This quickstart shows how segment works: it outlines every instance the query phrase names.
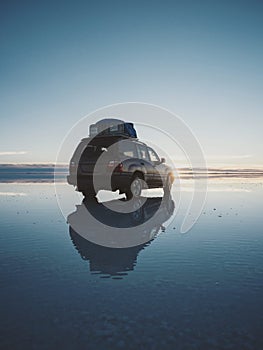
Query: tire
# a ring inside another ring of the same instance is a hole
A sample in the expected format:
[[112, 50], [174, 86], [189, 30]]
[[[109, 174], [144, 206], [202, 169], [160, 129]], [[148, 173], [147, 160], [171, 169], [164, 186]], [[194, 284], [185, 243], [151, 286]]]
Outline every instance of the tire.
[[170, 175], [168, 175], [164, 186], [164, 194], [170, 194], [172, 186], [172, 179]]
[[91, 199], [96, 197], [96, 193], [95, 191], [91, 189], [86, 189], [88, 190], [83, 190], [82, 193], [85, 198], [87, 198]]
[[130, 183], [129, 190], [128, 188], [125, 192], [126, 196], [127, 201], [128, 200], [134, 197], [136, 198], [140, 197], [141, 193], [143, 187], [142, 180], [138, 175], [135, 175], [132, 179]]

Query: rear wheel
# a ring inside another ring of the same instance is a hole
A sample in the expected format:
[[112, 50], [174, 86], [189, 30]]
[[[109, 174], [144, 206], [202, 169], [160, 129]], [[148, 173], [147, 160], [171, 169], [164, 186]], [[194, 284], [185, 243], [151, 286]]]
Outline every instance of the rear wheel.
[[125, 192], [127, 200], [128, 199], [130, 199], [134, 197], [136, 198], [140, 197], [143, 185], [142, 183], [142, 179], [138, 176], [137, 175], [132, 178], [129, 189], [128, 188]]
[[86, 189], [88, 190], [83, 190], [82, 193], [85, 198], [91, 198], [89, 199], [94, 198], [96, 197], [96, 193], [95, 191], [91, 189]]

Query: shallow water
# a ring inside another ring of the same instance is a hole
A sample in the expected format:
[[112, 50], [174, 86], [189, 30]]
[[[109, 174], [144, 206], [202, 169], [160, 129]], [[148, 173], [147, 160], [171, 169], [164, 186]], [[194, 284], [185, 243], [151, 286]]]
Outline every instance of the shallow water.
[[[263, 345], [262, 337], [263, 309], [263, 223], [262, 210], [263, 188], [261, 179], [245, 181], [232, 179], [227, 181], [210, 181], [206, 204], [197, 223], [187, 234], [179, 234], [180, 213], [166, 222], [162, 222], [157, 235], [148, 243], [132, 248], [113, 250], [90, 243], [70, 229], [58, 206], [53, 184], [10, 183], [0, 184], [1, 226], [0, 230], [1, 290], [1, 348], [6, 349], [71, 349], [75, 348], [96, 349], [261, 349]], [[187, 180], [182, 190], [188, 191]], [[67, 185], [61, 184], [63, 188], [67, 191]]]

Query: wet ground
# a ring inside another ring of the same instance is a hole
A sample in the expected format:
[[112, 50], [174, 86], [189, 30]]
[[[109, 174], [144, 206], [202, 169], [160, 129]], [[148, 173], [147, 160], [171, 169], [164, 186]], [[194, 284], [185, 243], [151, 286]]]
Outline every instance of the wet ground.
[[[1, 349], [8, 349], [187, 349], [261, 349], [263, 345], [262, 335], [263, 313], [263, 221], [262, 210], [263, 188], [261, 179], [240, 180], [232, 179], [225, 181], [216, 180], [210, 181], [206, 204], [198, 221], [188, 233], [180, 234], [180, 216], [159, 217], [160, 222], [153, 227], [151, 239], [143, 245], [117, 250], [98, 246], [72, 230], [60, 211], [52, 183], [0, 183], [1, 224], [0, 228], [1, 310]], [[188, 192], [187, 180], [181, 190]], [[67, 192], [67, 185], [61, 184], [61, 190]], [[72, 212], [77, 209], [72, 202]], [[174, 189], [173, 198], [177, 197]]]

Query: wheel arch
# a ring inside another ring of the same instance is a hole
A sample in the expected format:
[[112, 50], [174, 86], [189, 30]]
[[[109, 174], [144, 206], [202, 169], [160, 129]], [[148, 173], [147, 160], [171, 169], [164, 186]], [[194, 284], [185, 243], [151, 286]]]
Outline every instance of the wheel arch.
[[142, 170], [135, 170], [133, 173], [132, 178], [135, 178], [137, 175], [140, 179], [144, 180], [145, 178], [144, 174]]

